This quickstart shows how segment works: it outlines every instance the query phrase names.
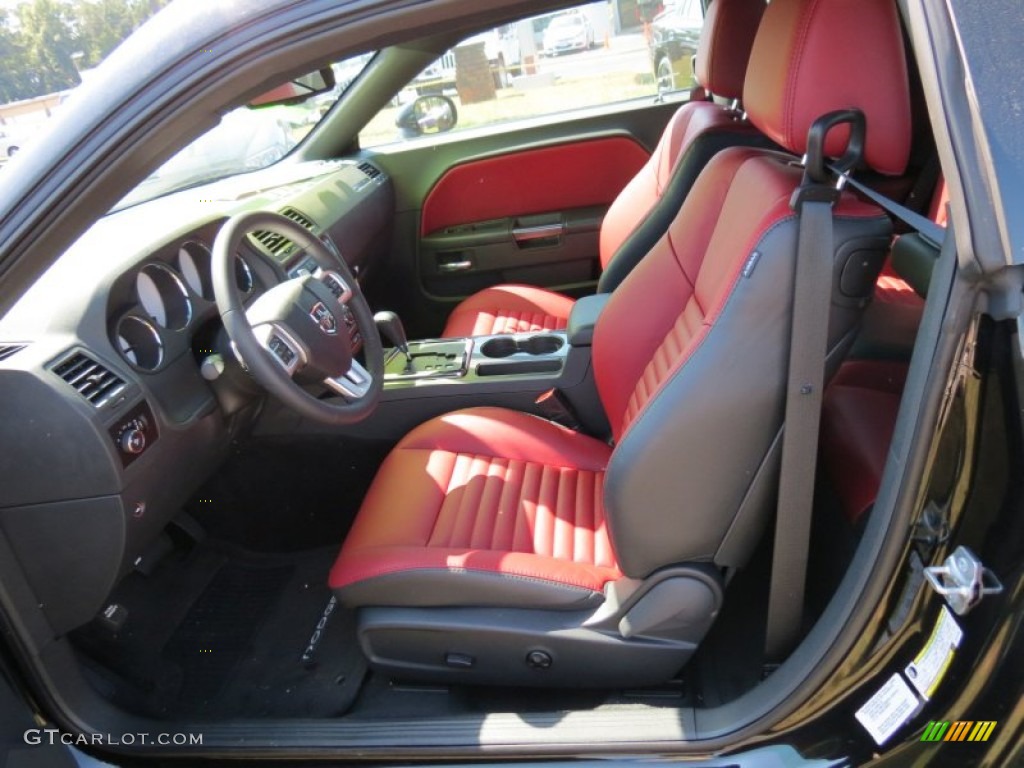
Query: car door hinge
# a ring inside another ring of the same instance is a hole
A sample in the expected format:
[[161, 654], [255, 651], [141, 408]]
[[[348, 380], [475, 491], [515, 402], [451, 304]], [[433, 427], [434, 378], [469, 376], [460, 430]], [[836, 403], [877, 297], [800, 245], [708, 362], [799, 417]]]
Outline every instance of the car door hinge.
[[968, 548], [961, 545], [949, 556], [941, 566], [932, 566], [925, 569], [925, 577], [936, 592], [945, 597], [948, 604], [957, 615], [965, 615], [979, 602], [984, 595], [997, 594], [1003, 592], [1003, 586], [993, 572], [984, 566], [977, 556]]

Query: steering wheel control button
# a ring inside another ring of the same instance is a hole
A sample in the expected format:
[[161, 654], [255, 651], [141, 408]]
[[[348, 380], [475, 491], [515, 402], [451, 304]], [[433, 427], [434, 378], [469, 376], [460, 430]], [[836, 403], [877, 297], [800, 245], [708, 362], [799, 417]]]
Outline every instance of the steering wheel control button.
[[445, 662], [448, 667], [460, 669], [470, 669], [474, 667], [475, 663], [475, 658], [471, 655], [460, 653], [448, 653], [445, 658]]
[[337, 273], [327, 271], [322, 274], [321, 280], [323, 283], [337, 299], [341, 303], [346, 302], [351, 296], [351, 291], [341, 277]]
[[336, 335], [338, 328], [337, 320], [328, 308], [321, 302], [316, 302], [310, 310], [309, 315], [318, 326], [323, 333], [331, 336]]
[[551, 656], [548, 652], [541, 650], [533, 650], [528, 653], [526, 659], [527, 666], [533, 669], [542, 670], [548, 670], [553, 664], [553, 660]]
[[358, 351], [361, 345], [363, 340], [359, 330], [355, 316], [347, 306], [342, 306], [342, 320], [350, 338], [353, 351]]
[[291, 367], [297, 356], [295, 352], [277, 335], [272, 335], [269, 341], [269, 348], [285, 366], [287, 368]]

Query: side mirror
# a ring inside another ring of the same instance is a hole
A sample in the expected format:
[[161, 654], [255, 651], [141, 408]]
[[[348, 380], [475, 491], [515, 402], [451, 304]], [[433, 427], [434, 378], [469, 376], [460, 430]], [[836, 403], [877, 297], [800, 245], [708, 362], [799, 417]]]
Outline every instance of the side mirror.
[[251, 108], [284, 105], [293, 105], [302, 103], [317, 95], [331, 91], [337, 85], [333, 69], [328, 66], [317, 71], [296, 79], [288, 81], [250, 100], [247, 105]]
[[424, 95], [407, 104], [400, 110], [396, 119], [396, 125], [400, 130], [401, 138], [405, 139], [446, 132], [455, 127], [458, 118], [456, 105], [450, 98], [442, 95]]

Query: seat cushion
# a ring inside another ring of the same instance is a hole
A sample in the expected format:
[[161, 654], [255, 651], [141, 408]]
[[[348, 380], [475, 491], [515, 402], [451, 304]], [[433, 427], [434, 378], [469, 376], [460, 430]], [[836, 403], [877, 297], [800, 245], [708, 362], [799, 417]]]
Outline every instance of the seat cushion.
[[566, 328], [574, 300], [561, 294], [532, 286], [520, 285], [499, 285], [478, 292], [460, 303], [448, 318], [442, 337], [450, 338], [515, 333], [551, 331]]
[[837, 493], [847, 519], [855, 525], [873, 504], [879, 491], [887, 454], [892, 438], [908, 367], [905, 361], [857, 360], [844, 363], [827, 389], [823, 400], [821, 450], [826, 471]]
[[602, 602], [604, 584], [621, 576], [608, 534], [602, 501], [604, 472], [611, 450], [607, 444], [528, 414], [497, 408], [475, 408], [450, 413], [422, 424], [399, 443], [379, 470], [332, 570], [329, 583], [341, 601], [349, 605], [462, 606], [511, 606], [529, 608], [576, 609]]

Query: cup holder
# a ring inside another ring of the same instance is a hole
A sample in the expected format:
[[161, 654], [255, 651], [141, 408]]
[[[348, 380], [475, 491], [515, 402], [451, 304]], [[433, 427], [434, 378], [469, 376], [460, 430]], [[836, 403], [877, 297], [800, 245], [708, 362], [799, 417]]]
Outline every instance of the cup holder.
[[480, 350], [483, 355], [490, 358], [505, 358], [517, 353], [523, 353], [535, 356], [553, 354], [563, 347], [564, 342], [561, 337], [553, 335], [537, 335], [521, 339], [510, 336], [503, 336], [490, 339], [481, 346]]

